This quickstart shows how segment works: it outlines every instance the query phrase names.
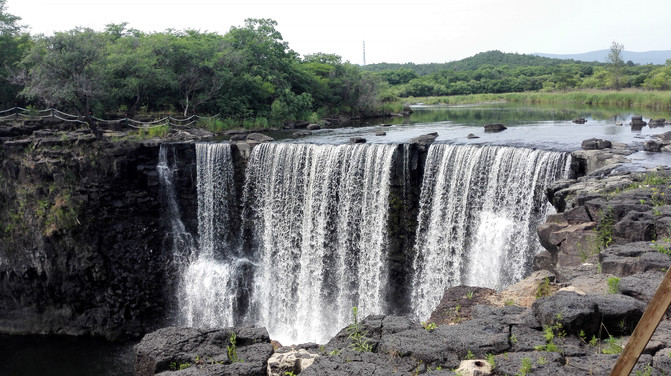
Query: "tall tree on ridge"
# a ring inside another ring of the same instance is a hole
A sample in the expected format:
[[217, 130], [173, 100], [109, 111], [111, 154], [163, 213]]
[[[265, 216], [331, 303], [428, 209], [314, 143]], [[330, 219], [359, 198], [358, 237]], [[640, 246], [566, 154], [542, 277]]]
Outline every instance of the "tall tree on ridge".
[[609, 65], [609, 69], [611, 74], [611, 81], [614, 88], [618, 91], [622, 88], [622, 79], [624, 71], [625, 64], [622, 57], [623, 50], [624, 46], [614, 41], [613, 41], [611, 45], [609, 53], [606, 61]]

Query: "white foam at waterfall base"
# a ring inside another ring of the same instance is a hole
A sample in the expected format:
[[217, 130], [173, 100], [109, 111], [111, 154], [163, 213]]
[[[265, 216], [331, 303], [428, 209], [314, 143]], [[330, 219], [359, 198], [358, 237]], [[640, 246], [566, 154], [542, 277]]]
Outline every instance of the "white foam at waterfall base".
[[511, 147], [454, 145], [433, 144], [429, 149], [420, 199], [420, 209], [416, 239], [411, 304], [416, 315], [423, 320], [427, 320], [447, 287], [463, 284], [501, 289], [521, 279], [529, 270], [533, 255], [542, 250], [535, 232], [535, 227], [543, 221], [551, 207], [544, 195], [544, 189], [565, 171], [566, 156], [562, 153]]
[[255, 274], [251, 316], [259, 324], [267, 327], [272, 337], [285, 344], [313, 341], [323, 343], [351, 322], [351, 308], [357, 306], [362, 317], [384, 311], [384, 295], [387, 282], [386, 253], [389, 183], [392, 159], [396, 147], [392, 145], [306, 145], [276, 144], [261, 144], [253, 150], [248, 166], [245, 190], [245, 205], [250, 212], [244, 219], [255, 241], [254, 258], [260, 266]]

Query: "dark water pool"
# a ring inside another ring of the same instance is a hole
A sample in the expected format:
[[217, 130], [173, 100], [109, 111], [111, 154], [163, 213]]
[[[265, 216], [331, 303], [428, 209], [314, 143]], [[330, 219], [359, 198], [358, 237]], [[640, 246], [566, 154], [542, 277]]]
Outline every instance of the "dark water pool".
[[112, 343], [99, 339], [58, 336], [20, 336], [0, 335], [0, 351], [2, 362], [0, 366], [0, 375], [5, 376], [134, 376], [133, 365], [133, 343]]

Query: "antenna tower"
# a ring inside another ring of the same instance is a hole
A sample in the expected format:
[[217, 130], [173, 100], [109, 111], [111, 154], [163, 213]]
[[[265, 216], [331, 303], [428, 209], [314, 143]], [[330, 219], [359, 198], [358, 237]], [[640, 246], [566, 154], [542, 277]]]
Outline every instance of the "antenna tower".
[[366, 64], [366, 56], [365, 45], [365, 41], [363, 41], [363, 66], [367, 65]]

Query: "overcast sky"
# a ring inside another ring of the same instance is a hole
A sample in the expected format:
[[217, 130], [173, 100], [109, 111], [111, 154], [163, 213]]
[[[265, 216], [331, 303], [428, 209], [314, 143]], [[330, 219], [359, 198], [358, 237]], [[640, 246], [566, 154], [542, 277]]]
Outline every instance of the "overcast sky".
[[671, 50], [671, 39], [668, 35], [671, 0], [506, 0], [379, 0], [158, 0], [6, 0], [7, 12], [22, 18], [21, 23], [28, 26], [31, 34], [51, 34], [55, 31], [67, 31], [79, 26], [102, 30], [106, 24], [128, 22], [129, 26], [147, 32], [155, 31], [193, 29], [224, 34], [233, 26], [242, 26], [246, 18], [271, 18], [278, 22], [277, 28], [293, 50], [303, 55], [317, 52], [334, 53], [355, 64], [363, 63], [362, 43], [366, 43], [366, 60], [368, 64], [386, 62], [402, 63], [406, 62], [425, 63], [458, 60], [487, 50], [522, 53], [579, 53], [608, 48], [613, 40], [623, 44], [627, 51]]

